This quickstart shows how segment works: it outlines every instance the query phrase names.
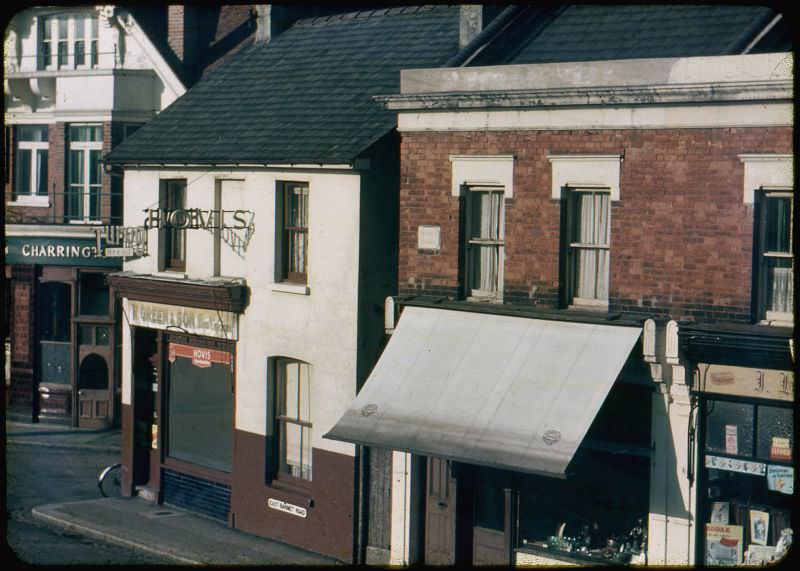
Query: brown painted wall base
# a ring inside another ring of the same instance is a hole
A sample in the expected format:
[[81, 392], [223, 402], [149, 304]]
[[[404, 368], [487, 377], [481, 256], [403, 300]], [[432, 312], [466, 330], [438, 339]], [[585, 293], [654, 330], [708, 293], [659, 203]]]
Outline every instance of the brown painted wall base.
[[[265, 436], [235, 430], [234, 467], [231, 480], [231, 520], [233, 527], [261, 536], [275, 539], [347, 562], [353, 561], [353, 539], [354, 457], [316, 449], [312, 452], [313, 478], [307, 490], [285, 487], [278, 483], [272, 485], [265, 483]], [[270, 508], [267, 500], [271, 498], [306, 508], [308, 516], [304, 518]]]

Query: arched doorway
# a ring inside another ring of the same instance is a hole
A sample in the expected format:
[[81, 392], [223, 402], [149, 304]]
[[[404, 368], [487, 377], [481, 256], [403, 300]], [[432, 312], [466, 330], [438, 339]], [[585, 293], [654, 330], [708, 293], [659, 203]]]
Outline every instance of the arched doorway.
[[93, 352], [85, 357], [80, 364], [78, 379], [78, 404], [79, 408], [78, 423], [79, 427], [104, 427], [108, 425], [110, 420], [110, 410], [109, 375], [107, 361], [101, 356]]

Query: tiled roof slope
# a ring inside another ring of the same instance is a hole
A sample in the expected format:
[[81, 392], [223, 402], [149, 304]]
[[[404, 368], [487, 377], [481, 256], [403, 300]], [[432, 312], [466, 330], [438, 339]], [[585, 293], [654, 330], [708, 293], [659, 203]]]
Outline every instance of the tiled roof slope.
[[639, 6], [627, 5], [568, 5], [539, 33], [529, 35], [515, 51], [502, 58], [494, 56], [492, 61], [481, 61], [490, 56], [491, 50], [486, 50], [486, 55], [473, 61], [471, 65], [506, 63], [517, 64], [614, 59], [722, 55], [740, 53], [773, 18], [774, 14], [770, 7], [754, 5], [661, 5], [655, 4]]
[[373, 95], [399, 92], [400, 69], [439, 66], [458, 50], [458, 6], [391, 8], [301, 20], [267, 44], [257, 43], [247, 47], [201, 81], [112, 152], [107, 159], [116, 164], [345, 164], [394, 127], [395, 115], [371, 100]]

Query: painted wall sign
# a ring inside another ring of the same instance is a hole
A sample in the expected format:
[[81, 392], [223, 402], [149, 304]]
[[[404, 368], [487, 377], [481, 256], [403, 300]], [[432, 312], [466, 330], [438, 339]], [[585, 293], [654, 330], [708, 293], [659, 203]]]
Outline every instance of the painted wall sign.
[[299, 517], [306, 518], [308, 509], [273, 498], [268, 498], [268, 506], [272, 509], [285, 512]]
[[20, 236], [7, 236], [5, 247], [5, 260], [7, 264], [74, 265], [117, 268], [121, 266], [121, 260], [99, 257], [96, 240], [89, 238], [24, 237]]
[[128, 320], [131, 325], [163, 330], [173, 328], [193, 334], [233, 340], [238, 339], [238, 319], [236, 314], [232, 312], [170, 305], [165, 304], [128, 300], [129, 313]]
[[233, 361], [232, 354], [226, 351], [194, 347], [189, 345], [174, 343], [169, 343], [168, 358], [170, 362], [174, 362], [179, 357], [190, 358], [194, 366], [201, 368], [206, 368], [211, 367], [214, 363], [230, 365], [233, 370]]
[[700, 363], [695, 372], [695, 388], [703, 392], [787, 401], [793, 401], [794, 381], [794, 372], [769, 369], [761, 369]]
[[705, 460], [705, 467], [710, 468], [762, 476], [766, 474], [766, 464], [759, 462], [736, 459], [711, 455], [706, 455]]

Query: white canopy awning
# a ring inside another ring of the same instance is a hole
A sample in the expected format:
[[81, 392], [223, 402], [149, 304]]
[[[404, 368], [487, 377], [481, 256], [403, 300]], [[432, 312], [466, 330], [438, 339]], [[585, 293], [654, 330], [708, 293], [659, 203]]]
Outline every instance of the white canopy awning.
[[326, 438], [450, 459], [458, 461], [564, 478], [565, 471], [640, 335], [640, 328], [565, 322], [409, 306], [404, 309], [394, 334], [360, 393]]

